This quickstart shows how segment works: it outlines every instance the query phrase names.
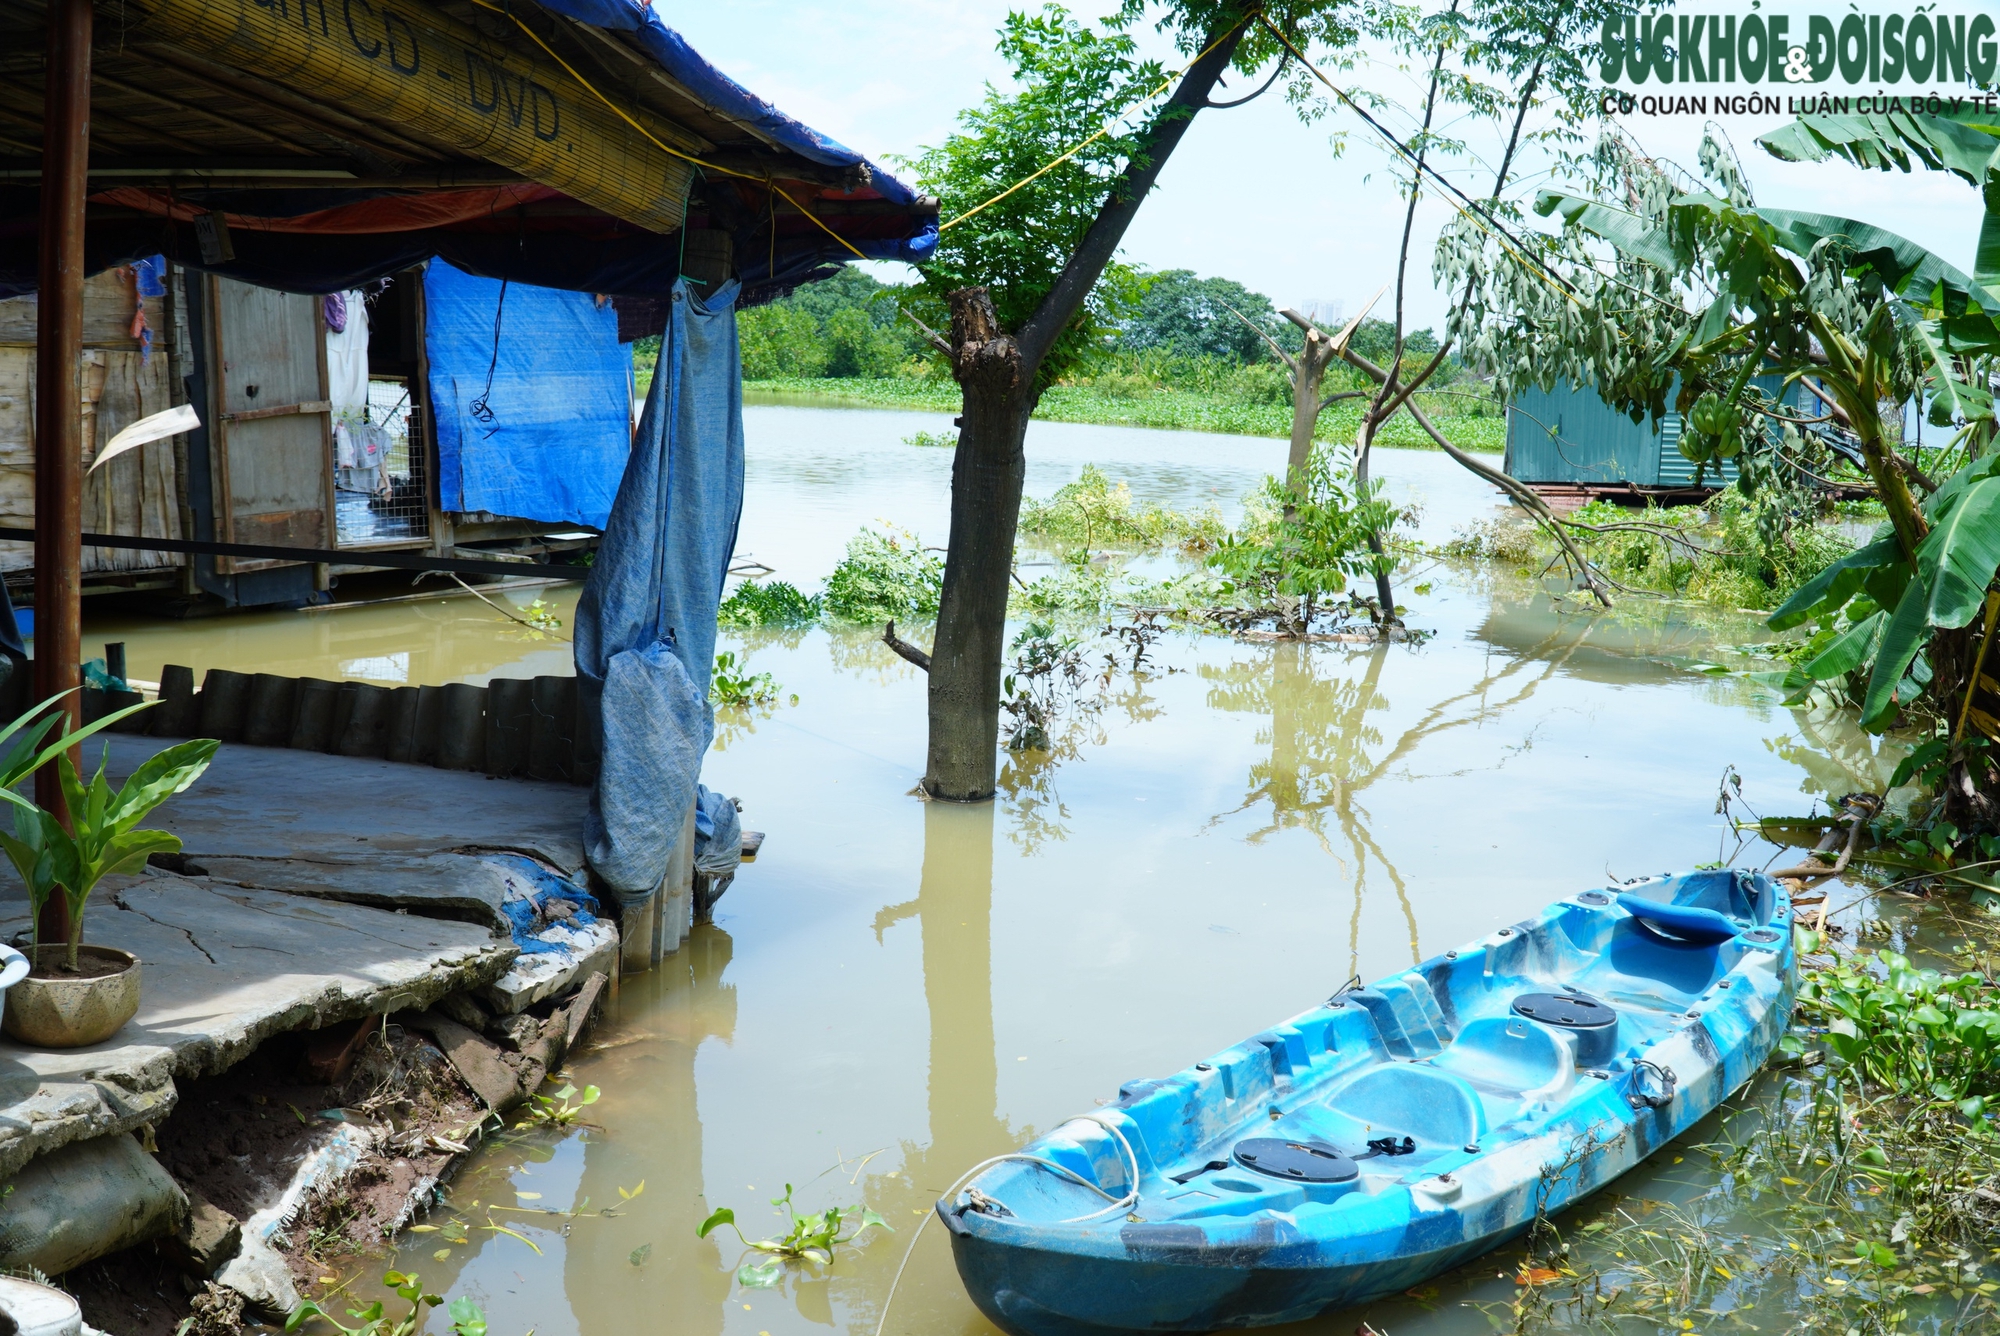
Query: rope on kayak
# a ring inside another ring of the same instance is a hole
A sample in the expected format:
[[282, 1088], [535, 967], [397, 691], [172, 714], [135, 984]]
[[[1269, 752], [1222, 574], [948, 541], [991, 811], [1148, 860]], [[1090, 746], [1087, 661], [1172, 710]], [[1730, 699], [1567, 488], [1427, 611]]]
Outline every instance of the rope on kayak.
[[[1136, 1155], [1121, 1129], [1102, 1114], [1087, 1113], [1065, 1119], [1057, 1128], [1079, 1121], [1093, 1122], [1110, 1132], [1122, 1150], [1131, 1167], [1125, 1194], [1116, 1198], [1108, 1191], [1071, 1170], [1050, 1160], [1020, 1152], [1007, 1153], [981, 1162], [955, 1180], [943, 1196], [948, 1201], [965, 1185], [992, 1166], [1007, 1162], [1023, 1162], [1039, 1166], [1089, 1190], [1113, 1204], [1096, 1212], [1058, 1222], [1063, 1224], [1082, 1223], [1119, 1210], [1128, 1210], [1139, 1201], [1140, 1164]], [[883, 1336], [886, 1320], [901, 1280], [925, 1228], [936, 1215], [934, 1210], [925, 1213], [896, 1272], [882, 1309], [875, 1336]], [[1005, 1208], [1004, 1204], [981, 1194], [983, 1199]]]

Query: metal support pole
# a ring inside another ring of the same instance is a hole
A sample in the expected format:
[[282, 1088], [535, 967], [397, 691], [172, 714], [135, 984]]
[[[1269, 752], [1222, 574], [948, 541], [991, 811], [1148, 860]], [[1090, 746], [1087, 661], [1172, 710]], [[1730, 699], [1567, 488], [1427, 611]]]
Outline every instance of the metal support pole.
[[[82, 315], [85, 269], [85, 204], [89, 135], [92, 0], [48, 0], [49, 35], [45, 87], [39, 247], [35, 513], [35, 682], [37, 699], [68, 691], [62, 706], [72, 728], [82, 723], [79, 693], [82, 456]], [[42, 942], [64, 941], [71, 929], [66, 905], [58, 895], [43, 912], [38, 925]], [[57, 774], [48, 766], [36, 774], [36, 801], [67, 819]]]

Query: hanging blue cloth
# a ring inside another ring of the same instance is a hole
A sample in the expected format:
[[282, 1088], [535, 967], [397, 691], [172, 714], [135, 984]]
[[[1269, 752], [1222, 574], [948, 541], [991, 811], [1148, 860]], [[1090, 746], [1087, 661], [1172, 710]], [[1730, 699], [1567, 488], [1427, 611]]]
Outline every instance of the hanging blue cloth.
[[585, 848], [593, 869], [627, 906], [645, 901], [659, 888], [674, 855], [714, 726], [707, 695], [713, 660], [717, 612], [740, 517], [744, 471], [740, 360], [734, 306], [738, 285], [725, 283], [704, 302], [683, 279], [673, 287], [667, 327], [641, 422], [574, 622], [582, 754], [598, 756], [598, 777], [586, 819]]

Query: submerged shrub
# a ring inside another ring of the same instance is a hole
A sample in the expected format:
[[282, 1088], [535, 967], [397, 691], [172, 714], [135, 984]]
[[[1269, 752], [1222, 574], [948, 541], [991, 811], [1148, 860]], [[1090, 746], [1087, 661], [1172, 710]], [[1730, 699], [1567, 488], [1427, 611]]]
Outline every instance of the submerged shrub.
[[798, 627], [812, 624], [819, 619], [822, 600], [820, 595], [807, 596], [790, 583], [777, 580], [764, 585], [756, 581], [746, 581], [719, 606], [718, 625], [738, 629], [769, 627]]
[[864, 529], [849, 541], [846, 554], [828, 579], [823, 598], [824, 611], [846, 622], [867, 623], [899, 618], [932, 618], [938, 614], [944, 563], [924, 550], [914, 534], [885, 527], [879, 530]]
[[1220, 516], [1211, 508], [1189, 515], [1153, 504], [1136, 506], [1126, 482], [1114, 482], [1096, 465], [1085, 465], [1082, 476], [1044, 500], [1027, 498], [1022, 502], [1019, 531], [1081, 546], [1086, 550], [1102, 545], [1154, 548], [1173, 545], [1194, 553], [1212, 550], [1225, 532]]

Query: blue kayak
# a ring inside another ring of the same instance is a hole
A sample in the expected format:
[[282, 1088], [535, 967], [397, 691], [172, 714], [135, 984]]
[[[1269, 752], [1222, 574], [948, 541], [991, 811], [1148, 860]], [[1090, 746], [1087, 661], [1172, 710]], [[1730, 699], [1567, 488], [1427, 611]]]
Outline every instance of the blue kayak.
[[1778, 884], [1758, 874], [1719, 869], [1579, 893], [1520, 923], [1312, 1009], [1167, 1078], [1128, 1083], [1113, 1106], [1080, 1117], [985, 1167], [937, 1206], [968, 1293], [991, 1321], [1017, 1336], [1216, 1330], [1295, 1322], [1401, 1291], [1522, 1234], [1540, 1209], [1551, 1213], [1605, 1185], [1708, 1113], [1760, 1070], [1787, 1025], [1794, 997], [1789, 901]]

